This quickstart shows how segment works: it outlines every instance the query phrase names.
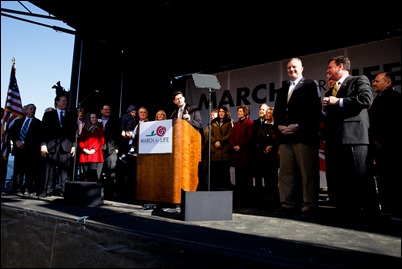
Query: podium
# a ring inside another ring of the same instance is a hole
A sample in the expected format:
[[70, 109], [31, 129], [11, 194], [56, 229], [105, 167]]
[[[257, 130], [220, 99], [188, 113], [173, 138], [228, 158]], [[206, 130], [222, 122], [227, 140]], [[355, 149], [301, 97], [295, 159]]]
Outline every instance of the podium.
[[198, 167], [201, 160], [201, 136], [199, 132], [185, 120], [178, 119], [173, 124], [173, 148], [172, 153], [165, 154], [138, 154], [137, 159], [137, 172], [136, 200], [147, 202], [163, 203], [176, 205], [181, 203], [181, 191], [196, 191], [198, 184]]

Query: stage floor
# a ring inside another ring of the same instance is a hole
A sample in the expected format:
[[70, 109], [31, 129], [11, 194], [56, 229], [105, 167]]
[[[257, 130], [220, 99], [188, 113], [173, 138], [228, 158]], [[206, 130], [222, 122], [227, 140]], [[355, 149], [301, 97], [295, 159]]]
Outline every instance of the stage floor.
[[[349, 268], [355, 266], [372, 265], [395, 267], [401, 265], [401, 231], [400, 220], [383, 215], [379, 219], [351, 223], [337, 219], [333, 213], [334, 209], [323, 204], [319, 209], [319, 216], [312, 219], [298, 217], [286, 218], [277, 216], [270, 210], [247, 207], [233, 210], [232, 220], [190, 221], [182, 220], [180, 209], [159, 206], [155, 209], [148, 209], [142, 204], [105, 200], [102, 205], [95, 207], [87, 207], [67, 204], [62, 197], [52, 197], [41, 199], [11, 195], [1, 196], [2, 219], [2, 268], [33, 266], [28, 262], [17, 261], [24, 258], [24, 252], [20, 251], [18, 259], [12, 256], [12, 245], [21, 239], [15, 234], [22, 234], [14, 227], [38, 225], [38, 216], [45, 223], [52, 223], [52, 227], [58, 226], [59, 232], [66, 225], [59, 227], [60, 223], [69, 224], [64, 233], [70, 233], [70, 245], [76, 240], [81, 240], [75, 229], [85, 229], [93, 232], [90, 238], [98, 248], [95, 255], [100, 256], [99, 249], [103, 247], [106, 254], [111, 255], [109, 246], [123, 245], [135, 253], [140, 245], [138, 241], [133, 246], [132, 235], [140, 236], [147, 245], [148, 261], [145, 257], [141, 262], [135, 261], [137, 267], [182, 267], [189, 266], [201, 268], [220, 266], [243, 268], [251, 266], [277, 267], [286, 268], [294, 267], [309, 268]], [[112, 264], [99, 262], [91, 266], [82, 258], [77, 258], [81, 262], [75, 266], [105, 267], [113, 265], [117, 267], [134, 267], [130, 260], [134, 254], [123, 263], [120, 252], [119, 259], [114, 259]], [[61, 243], [55, 243], [55, 239], [26, 235], [36, 246], [43, 242], [61, 247]], [[74, 267], [70, 260], [70, 266], [61, 260], [48, 261], [48, 267]], [[114, 242], [107, 230], [126, 235], [117, 237], [119, 242]], [[175, 255], [179, 255], [182, 260], [178, 264]], [[101, 238], [108, 233], [107, 241]], [[155, 248], [148, 247], [151, 241]], [[38, 266], [44, 264], [37, 260]], [[63, 238], [69, 237], [64, 234]]]

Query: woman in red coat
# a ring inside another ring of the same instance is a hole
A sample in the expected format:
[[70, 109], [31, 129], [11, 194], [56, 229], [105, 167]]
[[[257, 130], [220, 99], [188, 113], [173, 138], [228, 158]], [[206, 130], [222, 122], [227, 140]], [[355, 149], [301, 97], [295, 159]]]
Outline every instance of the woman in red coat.
[[231, 131], [229, 139], [229, 143], [232, 148], [230, 156], [230, 165], [235, 168], [235, 180], [234, 203], [234, 207], [240, 207], [249, 204], [252, 198], [253, 182], [251, 167], [251, 154], [253, 147], [253, 121], [249, 117], [250, 113], [249, 108], [245, 105], [239, 105], [237, 111], [238, 121], [235, 122]]
[[80, 165], [83, 167], [85, 181], [93, 181], [100, 182], [101, 173], [104, 160], [102, 151], [102, 147], [105, 141], [104, 136], [103, 130], [99, 124], [98, 118], [95, 113], [90, 112], [86, 116], [85, 122], [86, 122], [79, 139], [79, 145], [81, 152], [79, 158]]

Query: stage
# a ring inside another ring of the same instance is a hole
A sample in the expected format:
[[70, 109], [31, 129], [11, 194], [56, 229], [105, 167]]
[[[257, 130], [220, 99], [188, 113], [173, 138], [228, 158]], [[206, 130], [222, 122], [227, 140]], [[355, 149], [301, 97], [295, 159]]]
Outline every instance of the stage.
[[383, 216], [378, 219], [366, 222], [350, 223], [338, 220], [334, 217], [332, 208], [320, 205], [320, 217], [312, 219], [278, 217], [270, 210], [247, 207], [233, 210], [232, 220], [192, 221], [184, 221], [179, 208], [171, 208], [159, 206], [155, 208], [129, 202], [105, 200], [100, 206], [88, 207], [68, 204], [62, 197], [52, 197], [41, 199], [10, 195], [1, 196], [1, 268], [111, 268], [170, 268], [174, 267], [211, 268], [223, 267], [236, 268], [262, 267], [267, 268], [346, 268], [369, 266], [393, 268], [401, 266], [401, 243], [400, 220]]

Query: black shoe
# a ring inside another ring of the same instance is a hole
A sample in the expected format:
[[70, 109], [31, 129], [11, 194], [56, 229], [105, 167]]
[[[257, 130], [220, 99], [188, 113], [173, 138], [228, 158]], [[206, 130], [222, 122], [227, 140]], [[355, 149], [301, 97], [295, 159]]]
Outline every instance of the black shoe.
[[128, 153], [128, 155], [135, 156], [137, 156], [137, 153], [136, 153], [134, 148], [131, 148]]
[[57, 196], [64, 197], [64, 192], [61, 190], [54, 190], [52, 193], [52, 195]]
[[48, 197], [47, 193], [46, 192], [42, 192], [38, 197], [39, 198], [44, 198]]
[[127, 164], [127, 162], [125, 156], [121, 156], [120, 158], [119, 156], [119, 160], [125, 164]]
[[317, 210], [315, 209], [309, 209], [302, 212], [302, 218], [309, 219], [313, 219], [317, 217]]
[[17, 190], [13, 190], [12, 193], [14, 195], [23, 195], [23, 192], [19, 189], [15, 189]]
[[284, 217], [291, 217], [296, 215], [296, 210], [294, 208], [290, 208], [282, 207], [274, 211], [275, 215], [276, 215]]

